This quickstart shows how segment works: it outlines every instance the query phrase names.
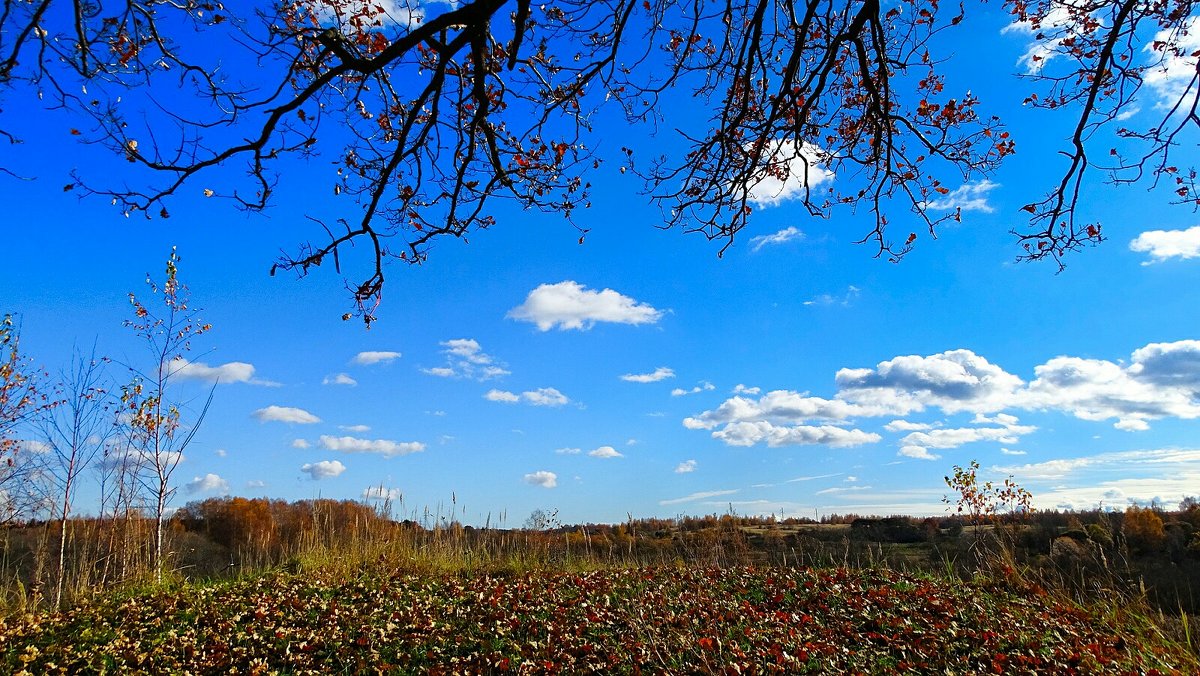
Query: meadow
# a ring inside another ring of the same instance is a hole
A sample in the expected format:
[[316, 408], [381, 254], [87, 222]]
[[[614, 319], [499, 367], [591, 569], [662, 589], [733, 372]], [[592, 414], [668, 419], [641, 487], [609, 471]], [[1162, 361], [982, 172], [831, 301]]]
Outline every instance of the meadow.
[[[155, 582], [148, 551], [104, 551], [105, 542], [122, 543], [117, 527], [146, 531], [153, 524], [78, 521], [72, 531], [69, 591], [57, 610], [46, 596], [52, 566], [37, 566], [38, 549], [53, 550], [57, 522], [10, 527], [4, 533], [5, 616], [0, 622], [0, 670], [15, 673], [1013, 673], [1198, 673], [1199, 668], [1191, 587], [1147, 588], [1157, 566], [1171, 567], [1175, 581], [1193, 579], [1196, 567], [1190, 540], [1177, 562], [1166, 538], [1151, 552], [1124, 515], [1044, 513], [1021, 525], [997, 519], [978, 530], [958, 517], [924, 519], [835, 516], [822, 523], [732, 515], [636, 520], [621, 524], [562, 525], [546, 512], [532, 514], [524, 528], [472, 528], [442, 517], [394, 520], [378, 509], [347, 501], [274, 502], [221, 497], [191, 504], [178, 511], [170, 527], [171, 573]], [[1172, 524], [1191, 513], [1163, 513]], [[1052, 533], [1043, 554], [1033, 546]]]

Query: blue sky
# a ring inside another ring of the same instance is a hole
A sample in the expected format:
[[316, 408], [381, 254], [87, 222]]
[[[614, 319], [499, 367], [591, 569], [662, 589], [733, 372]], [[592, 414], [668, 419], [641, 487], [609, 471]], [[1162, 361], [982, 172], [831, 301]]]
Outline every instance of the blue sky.
[[[127, 219], [104, 204], [62, 191], [69, 170], [106, 171], [96, 149], [72, 144], [71, 119], [10, 95], [5, 113], [30, 141], [5, 154], [28, 182], [3, 176], [5, 265], [0, 268], [0, 311], [20, 314], [25, 350], [52, 371], [67, 363], [73, 345], [91, 346], [114, 358], [113, 379], [127, 379], [123, 364], [143, 364], [145, 357], [122, 322], [147, 273], [158, 278], [172, 245], [183, 258], [180, 275], [214, 329], [195, 344], [178, 396], [196, 403], [219, 375], [212, 408], [179, 469], [176, 504], [220, 494], [288, 498], [402, 496], [404, 514], [455, 510], [468, 523], [520, 522], [535, 508], [557, 509], [564, 523], [721, 512], [810, 516], [832, 512], [942, 514], [943, 475], [975, 458], [990, 479], [1012, 474], [1044, 508], [1114, 506], [1200, 494], [1200, 328], [1197, 324], [1200, 219], [1190, 210], [1168, 206], [1165, 192], [1091, 184], [1082, 199], [1084, 214], [1102, 221], [1108, 242], [1069, 258], [1061, 275], [1052, 264], [1015, 264], [1018, 247], [1009, 231], [1023, 222], [1020, 207], [1043, 194], [1062, 169], [1053, 152], [1067, 135], [1067, 119], [1020, 107], [1030, 85], [1017, 79], [1031, 46], [1028, 36], [994, 7], [980, 10], [949, 43], [948, 86], [968, 87], [1010, 125], [1019, 151], [990, 180], [966, 185], [945, 198], [964, 209], [963, 223], [927, 238], [900, 265], [874, 259], [869, 248], [852, 244], [870, 228], [867, 215], [836, 211], [828, 220], [806, 217], [787, 199], [764, 200], [747, 230], [721, 260], [718, 243], [654, 227], [661, 219], [639, 194], [636, 180], [610, 166], [596, 176], [592, 208], [576, 217], [587, 238], [555, 217], [507, 208], [495, 228], [462, 242], [441, 242], [422, 267], [392, 266], [375, 326], [340, 320], [349, 305], [343, 278], [324, 268], [301, 280], [266, 272], [278, 254], [320, 234], [304, 216], [355, 208], [337, 197], [321, 160], [289, 167], [272, 210], [257, 216], [202, 196], [200, 183], [172, 204], [170, 220]], [[597, 125], [602, 146], [635, 133], [604, 117]], [[1155, 110], [1157, 89], [1147, 88], [1132, 121]], [[969, 36], [990, 46], [982, 55], [955, 41]], [[666, 131], [642, 143], [674, 143]], [[672, 115], [692, 104], [674, 99]]]

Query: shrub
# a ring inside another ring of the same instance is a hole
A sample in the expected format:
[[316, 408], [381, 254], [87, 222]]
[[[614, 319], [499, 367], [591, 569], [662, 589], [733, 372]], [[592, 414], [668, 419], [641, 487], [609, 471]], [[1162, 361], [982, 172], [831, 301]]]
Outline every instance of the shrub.
[[1165, 541], [1164, 525], [1160, 516], [1152, 510], [1134, 505], [1129, 507], [1124, 514], [1122, 529], [1131, 548], [1141, 552], [1152, 552], [1160, 550]]

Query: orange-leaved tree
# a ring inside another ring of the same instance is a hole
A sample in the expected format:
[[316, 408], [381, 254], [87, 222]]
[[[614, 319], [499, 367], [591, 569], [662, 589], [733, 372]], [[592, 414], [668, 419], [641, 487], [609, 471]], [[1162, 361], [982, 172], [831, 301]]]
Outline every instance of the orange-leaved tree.
[[965, 514], [974, 528], [977, 544], [981, 526], [995, 522], [998, 515], [1009, 514], [1021, 515], [1031, 509], [1032, 496], [1028, 491], [1014, 482], [1011, 476], [1005, 478], [1001, 484], [997, 485], [990, 481], [980, 483], [977, 476], [979, 465], [977, 461], [971, 460], [966, 468], [955, 465], [953, 475], [944, 477], [945, 484], [957, 493], [957, 498], [952, 501], [951, 496], [943, 496], [943, 503], [949, 505], [953, 504], [960, 515]]

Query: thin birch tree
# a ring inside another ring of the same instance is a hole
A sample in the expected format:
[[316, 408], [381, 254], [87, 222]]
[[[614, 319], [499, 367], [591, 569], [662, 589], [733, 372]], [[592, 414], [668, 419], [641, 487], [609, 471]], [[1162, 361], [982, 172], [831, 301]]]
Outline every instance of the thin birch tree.
[[178, 279], [179, 256], [174, 246], [167, 260], [164, 279], [160, 286], [148, 274], [146, 281], [150, 294], [158, 302], [144, 303], [131, 292], [129, 298], [135, 317], [125, 322], [145, 344], [151, 358], [146, 370], [131, 366], [133, 381], [123, 386], [120, 399], [124, 416], [127, 420], [130, 451], [138, 456], [139, 481], [151, 504], [155, 526], [152, 548], [152, 565], [156, 580], [161, 580], [164, 566], [164, 529], [168, 508], [176, 490], [172, 483], [173, 476], [205, 415], [212, 397], [212, 390], [192, 424], [184, 420], [184, 403], [174, 398], [173, 386], [186, 362], [182, 356], [191, 349], [191, 340], [211, 330], [211, 325], [201, 321], [199, 310], [191, 307], [188, 290]]

